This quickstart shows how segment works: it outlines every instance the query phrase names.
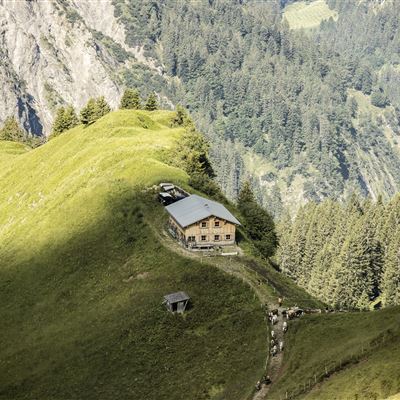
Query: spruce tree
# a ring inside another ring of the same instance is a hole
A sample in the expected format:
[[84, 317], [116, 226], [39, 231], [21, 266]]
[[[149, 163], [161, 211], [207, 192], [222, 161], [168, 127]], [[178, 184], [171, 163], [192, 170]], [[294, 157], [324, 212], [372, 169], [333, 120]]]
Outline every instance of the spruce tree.
[[66, 130], [70, 129], [78, 125], [79, 124], [79, 120], [74, 108], [72, 105], [70, 105], [65, 108], [64, 117], [66, 126]]
[[382, 280], [382, 287], [383, 301], [386, 306], [395, 305], [400, 305], [400, 229], [398, 226], [393, 236], [392, 234], [391, 240], [387, 248], [385, 259], [383, 279]]
[[23, 142], [26, 140], [27, 136], [26, 132], [23, 130], [17, 121], [15, 117], [8, 117], [5, 121], [3, 126], [0, 130], [0, 140], [3, 140], [19, 142]]
[[174, 117], [173, 117], [171, 122], [172, 126], [187, 126], [192, 124], [192, 122], [187, 112], [182, 106], [178, 105], [177, 104]]
[[56, 116], [53, 123], [52, 130], [52, 136], [56, 136], [63, 132], [65, 129], [65, 108], [63, 107], [59, 107], [56, 112]]
[[97, 104], [96, 100], [94, 98], [90, 98], [88, 102], [85, 107], [81, 110], [80, 115], [81, 124], [88, 125], [96, 121], [98, 117], [98, 113]]
[[96, 120], [102, 117], [107, 114], [111, 111], [111, 109], [109, 105], [106, 101], [104, 97], [105, 96], [102, 96], [96, 99], [96, 104], [95, 108], [96, 110], [95, 112], [96, 116]]
[[148, 111], [152, 111], [157, 110], [158, 106], [157, 98], [154, 92], [153, 92], [151, 93], [150, 93], [146, 101], [145, 107], [143, 108]]
[[263, 256], [268, 257], [272, 256], [275, 252], [277, 245], [277, 239], [274, 222], [270, 214], [258, 204], [251, 189], [250, 181], [246, 181], [243, 185], [238, 197], [238, 208], [244, 218], [244, 226], [250, 238], [252, 239], [255, 246]]
[[126, 89], [121, 99], [120, 106], [121, 109], [140, 109], [141, 105], [140, 94], [138, 90], [129, 88], [127, 89]]
[[74, 109], [72, 106], [67, 106], [66, 108], [62, 107], [58, 108], [56, 114], [55, 121], [54, 119], [52, 130], [52, 137], [56, 136], [67, 130], [72, 128], [78, 125], [79, 121]]

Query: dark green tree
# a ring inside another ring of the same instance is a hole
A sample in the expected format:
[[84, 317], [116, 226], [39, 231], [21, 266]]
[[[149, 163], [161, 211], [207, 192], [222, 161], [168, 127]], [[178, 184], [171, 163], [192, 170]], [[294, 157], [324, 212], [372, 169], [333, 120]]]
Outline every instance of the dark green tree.
[[146, 101], [144, 109], [148, 111], [152, 111], [157, 110], [158, 106], [158, 103], [157, 98], [154, 92], [153, 92], [151, 93], [150, 93]]
[[384, 305], [396, 305], [400, 304], [400, 229], [398, 228], [393, 236], [391, 241], [387, 249], [385, 260], [385, 268], [383, 278], [382, 286]]
[[3, 140], [19, 142], [23, 142], [26, 140], [27, 136], [26, 132], [23, 130], [15, 118], [16, 117], [8, 117], [5, 121], [3, 126], [0, 130], [0, 140]]
[[123, 109], [140, 109], [141, 107], [140, 92], [136, 89], [129, 88], [127, 89], [126, 89], [121, 99], [120, 108]]
[[209, 144], [203, 135], [199, 132], [195, 130], [194, 126], [190, 125], [187, 128], [185, 133], [182, 137], [177, 147], [175, 157], [178, 161], [179, 165], [184, 168], [187, 173], [191, 176], [198, 174], [203, 174], [211, 178], [215, 176], [209, 157]]
[[53, 137], [58, 135], [65, 131], [74, 127], [79, 124], [79, 120], [72, 106], [67, 106], [66, 108], [62, 107], [58, 108], [57, 110], [55, 119], [53, 123], [52, 132]]
[[174, 126], [186, 126], [191, 125], [193, 124], [185, 108], [180, 105], [178, 105], [177, 104], [175, 113], [171, 121], [171, 125]]
[[274, 221], [269, 213], [259, 205], [255, 198], [249, 181], [245, 181], [240, 191], [237, 202], [238, 208], [244, 219], [244, 226], [246, 231], [256, 247], [264, 257], [270, 257], [275, 253], [277, 245], [277, 238]]
[[88, 125], [96, 121], [98, 118], [97, 102], [94, 98], [90, 98], [88, 102], [85, 107], [81, 110], [80, 115], [80, 120], [82, 124], [87, 125]]
[[96, 107], [95, 105], [96, 113], [96, 120], [102, 117], [107, 114], [111, 111], [111, 109], [109, 105], [106, 101], [104, 97], [105, 96], [102, 96], [96, 99]]

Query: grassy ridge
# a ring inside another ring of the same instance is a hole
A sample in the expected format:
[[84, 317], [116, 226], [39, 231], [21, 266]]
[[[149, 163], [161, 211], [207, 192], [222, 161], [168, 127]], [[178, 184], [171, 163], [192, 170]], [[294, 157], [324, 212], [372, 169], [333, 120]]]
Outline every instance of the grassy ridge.
[[[309, 384], [314, 385], [315, 374], [318, 379], [328, 370], [330, 377], [317, 384], [312, 391], [300, 397], [306, 399], [330, 400], [357, 399], [383, 399], [400, 391], [400, 309], [396, 307], [383, 310], [378, 312], [362, 313], [330, 314], [307, 316], [299, 320], [291, 322], [286, 342], [287, 343], [282, 377], [274, 388], [271, 394], [271, 399], [278, 399], [286, 393], [299, 393], [305, 385], [307, 392]], [[340, 372], [332, 373], [335, 369]]]
[[[117, 111], [85, 129], [79, 126], [39, 148], [6, 161], [2, 151], [0, 157], [6, 166], [0, 172], [2, 187], [0, 202], [0, 311], [0, 399], [115, 399], [120, 398], [149, 399], [238, 399], [247, 396], [262, 370], [265, 353], [265, 329], [260, 308], [251, 291], [239, 281], [223, 274], [215, 268], [176, 255], [162, 246], [147, 222], [164, 224], [163, 210], [143, 188], [165, 179], [186, 184], [188, 177], [183, 171], [165, 164], [166, 150], [173, 147], [183, 130], [169, 128], [170, 112]], [[160, 304], [163, 294], [184, 289], [193, 298], [193, 307], [183, 318], [167, 313]]]

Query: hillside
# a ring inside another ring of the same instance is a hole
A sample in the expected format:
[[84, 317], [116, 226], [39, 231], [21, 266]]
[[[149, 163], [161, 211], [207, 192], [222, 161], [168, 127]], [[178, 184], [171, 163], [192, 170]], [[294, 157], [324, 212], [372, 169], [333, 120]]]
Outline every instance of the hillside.
[[[250, 393], [263, 368], [266, 353], [265, 340], [267, 333], [259, 303], [248, 286], [199, 260], [186, 258], [164, 247], [155, 231], [162, 230], [166, 216], [152, 193], [143, 190], [162, 180], [173, 181], [187, 187], [187, 175], [181, 170], [166, 164], [169, 152], [182, 135], [183, 128], [170, 129], [171, 112], [117, 111], [106, 116], [87, 128], [78, 126], [34, 150], [21, 153], [19, 147], [2, 142], [0, 153], [2, 191], [0, 197], [0, 318], [2, 322], [0, 333], [0, 399], [114, 399], [118, 398], [163, 399], [242, 399]], [[192, 309], [182, 317], [169, 314], [161, 304], [163, 295], [178, 290], [186, 290], [192, 298]]]
[[361, 313], [335, 314], [308, 316], [292, 323], [289, 328], [281, 378], [273, 388], [269, 398], [273, 400], [285, 398], [287, 391], [290, 398], [327, 400], [360, 399], [364, 400], [393, 398], [391, 396], [400, 393], [400, 316], [398, 307], [377, 312]]
[[[187, 255], [162, 232], [167, 217], [149, 188], [160, 181], [171, 180], [190, 190], [187, 173], [168, 164], [184, 130], [169, 127], [173, 112], [126, 111], [110, 113], [89, 127], [78, 126], [33, 151], [9, 142], [0, 142], [0, 177], [3, 189], [0, 200], [0, 292], [2, 329], [0, 333], [0, 399], [102, 398], [181, 399], [243, 399], [252, 397], [254, 384], [264, 372], [268, 333], [260, 303], [274, 304], [278, 294], [284, 297], [284, 306], [324, 307], [265, 262], [250, 255], [230, 259], [212, 258], [207, 264], [200, 255]], [[398, 308], [389, 308], [381, 312], [306, 316], [290, 322], [284, 350], [282, 367], [278, 369], [268, 399], [282, 399], [288, 393], [319, 399], [368, 398], [383, 398], [399, 392], [398, 344], [399, 320]], [[192, 307], [183, 317], [170, 315], [161, 304], [162, 295], [177, 290], [186, 290], [192, 298]], [[251, 243], [243, 241], [243, 249], [250, 254]], [[326, 365], [331, 378], [322, 380]]]

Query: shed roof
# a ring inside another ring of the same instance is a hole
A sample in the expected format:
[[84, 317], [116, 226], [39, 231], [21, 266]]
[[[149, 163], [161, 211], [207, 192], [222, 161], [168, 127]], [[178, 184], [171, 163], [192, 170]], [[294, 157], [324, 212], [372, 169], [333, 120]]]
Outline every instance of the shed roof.
[[240, 226], [240, 222], [220, 203], [202, 197], [197, 195], [192, 195], [165, 207], [168, 212], [182, 227], [186, 227], [203, 219], [213, 216], [226, 220]]
[[162, 189], [166, 191], [172, 190], [176, 187], [171, 183], [160, 183], [159, 185]]
[[185, 292], [181, 291], [180, 292], [172, 293], [164, 296], [164, 299], [168, 301], [170, 303], [175, 303], [183, 301], [189, 300], [190, 298]]

